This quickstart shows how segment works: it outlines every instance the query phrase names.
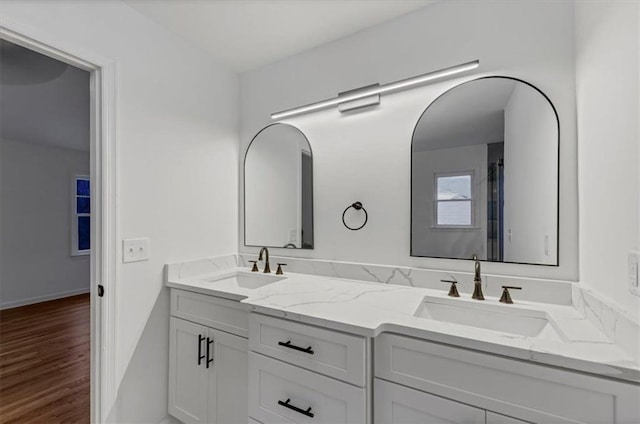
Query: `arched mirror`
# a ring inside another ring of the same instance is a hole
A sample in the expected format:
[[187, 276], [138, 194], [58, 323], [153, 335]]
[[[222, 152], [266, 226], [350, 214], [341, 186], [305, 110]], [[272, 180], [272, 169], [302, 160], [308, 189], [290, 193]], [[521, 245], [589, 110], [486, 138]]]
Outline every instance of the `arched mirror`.
[[297, 128], [288, 124], [276, 123], [263, 128], [253, 139], [247, 150], [244, 165], [245, 245], [289, 248], [312, 249], [314, 244], [313, 223], [313, 163], [311, 147], [305, 135]]
[[558, 233], [559, 123], [556, 111], [549, 99], [539, 90], [527, 82], [505, 77], [485, 77], [461, 84], [444, 93], [429, 105], [420, 118], [413, 133], [411, 172], [411, 256], [470, 259], [475, 255], [481, 260], [487, 261], [549, 265], [558, 265]]

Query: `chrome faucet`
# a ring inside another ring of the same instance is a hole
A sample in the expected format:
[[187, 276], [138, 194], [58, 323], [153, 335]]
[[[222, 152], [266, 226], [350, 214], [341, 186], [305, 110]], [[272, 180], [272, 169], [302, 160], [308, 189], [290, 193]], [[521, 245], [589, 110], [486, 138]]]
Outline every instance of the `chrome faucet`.
[[475, 262], [474, 269], [474, 289], [472, 299], [480, 300], [484, 300], [482, 289], [481, 268], [480, 262], [479, 262], [476, 254], [474, 254], [472, 258]]
[[265, 252], [265, 262], [264, 273], [271, 273], [269, 261], [269, 252], [267, 248], [268, 247], [262, 247], [259, 253], [258, 261], [259, 259], [259, 261], [263, 259], [263, 252]]

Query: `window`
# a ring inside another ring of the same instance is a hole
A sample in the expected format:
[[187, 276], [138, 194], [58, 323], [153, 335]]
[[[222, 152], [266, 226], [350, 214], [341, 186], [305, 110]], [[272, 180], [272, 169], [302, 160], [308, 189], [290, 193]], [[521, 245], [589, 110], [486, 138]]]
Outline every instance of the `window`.
[[473, 171], [463, 173], [442, 175], [435, 175], [436, 190], [435, 209], [435, 227], [474, 227], [474, 221], [473, 178]]
[[90, 249], [91, 243], [90, 239], [91, 207], [91, 196], [90, 179], [86, 176], [75, 176], [73, 179], [72, 189], [73, 189], [72, 203], [71, 248], [71, 255], [74, 256], [90, 254]]

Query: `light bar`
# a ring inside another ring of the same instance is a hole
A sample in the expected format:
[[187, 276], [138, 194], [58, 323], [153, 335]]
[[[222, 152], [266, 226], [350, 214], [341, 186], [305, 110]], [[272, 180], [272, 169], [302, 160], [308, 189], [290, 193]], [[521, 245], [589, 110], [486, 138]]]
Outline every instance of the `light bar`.
[[274, 113], [271, 114], [271, 118], [275, 120], [311, 112], [324, 109], [344, 103], [353, 101], [372, 96], [390, 93], [403, 90], [427, 83], [432, 81], [472, 70], [479, 67], [479, 60], [470, 62], [438, 70], [383, 85], [372, 86], [372, 88], [360, 90], [345, 93], [333, 98]]

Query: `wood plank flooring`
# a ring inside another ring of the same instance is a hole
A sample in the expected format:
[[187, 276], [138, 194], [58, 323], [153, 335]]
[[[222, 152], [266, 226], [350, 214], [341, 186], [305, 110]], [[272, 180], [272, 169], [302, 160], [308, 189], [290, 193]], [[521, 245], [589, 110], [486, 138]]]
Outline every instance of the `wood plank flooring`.
[[57, 424], [62, 423], [90, 423], [90, 310], [89, 295], [85, 294], [57, 300], [0, 311], [0, 424], [29, 423]]

